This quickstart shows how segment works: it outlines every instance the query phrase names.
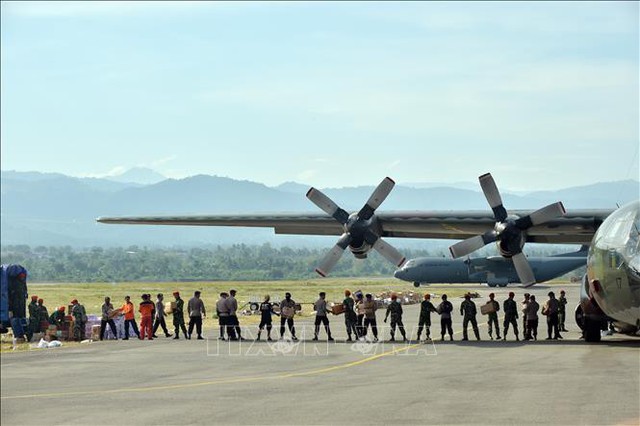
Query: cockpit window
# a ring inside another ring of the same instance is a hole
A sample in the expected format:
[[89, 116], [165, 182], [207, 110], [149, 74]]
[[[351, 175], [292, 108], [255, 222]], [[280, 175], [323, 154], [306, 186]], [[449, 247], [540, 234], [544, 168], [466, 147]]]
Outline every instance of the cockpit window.
[[640, 237], [639, 233], [640, 227], [640, 202], [635, 202], [621, 208], [612, 214], [598, 230], [595, 243], [599, 248], [618, 251], [620, 255], [624, 257], [627, 262], [639, 254], [640, 246]]

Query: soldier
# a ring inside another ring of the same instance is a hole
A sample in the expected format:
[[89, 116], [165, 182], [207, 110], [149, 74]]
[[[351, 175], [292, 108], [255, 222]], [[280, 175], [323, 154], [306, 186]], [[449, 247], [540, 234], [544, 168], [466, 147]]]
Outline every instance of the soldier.
[[498, 314], [497, 313], [500, 309], [499, 303], [494, 300], [495, 294], [490, 292], [489, 297], [490, 300], [486, 303], [493, 305], [493, 312], [488, 313], [488, 332], [490, 336], [491, 340], [493, 340], [492, 331], [493, 326], [496, 331], [497, 339], [500, 340], [501, 338], [499, 330]]
[[57, 328], [61, 328], [64, 324], [65, 312], [65, 308], [64, 306], [60, 306], [57, 310], [53, 312], [49, 319], [50, 324], [55, 325], [56, 325]]
[[437, 306], [437, 311], [441, 316], [441, 340], [444, 341], [445, 332], [448, 331], [449, 336], [451, 341], [453, 341], [453, 337], [452, 324], [451, 314], [453, 310], [453, 305], [447, 299], [447, 295], [443, 293], [442, 297], [442, 302]]
[[547, 316], [547, 321], [548, 335], [547, 340], [552, 340], [552, 330], [553, 332], [553, 340], [562, 339], [558, 327], [558, 309], [559, 303], [555, 296], [556, 295], [552, 291], [548, 293], [549, 300], [546, 301], [542, 309], [542, 314]]
[[345, 324], [348, 336], [347, 342], [353, 341], [352, 338], [352, 332], [357, 340], [359, 336], [358, 331], [356, 327], [357, 321], [357, 317], [354, 308], [355, 303], [351, 296], [351, 292], [347, 289], [344, 293], [346, 298], [343, 300], [343, 304], [345, 316]]
[[388, 316], [391, 315], [391, 336], [390, 341], [395, 341], [395, 334], [396, 326], [398, 327], [403, 337], [403, 341], [407, 341], [406, 335], [402, 319], [403, 310], [401, 304], [397, 300], [397, 295], [392, 293], [391, 298], [391, 303], [388, 305], [384, 321], [386, 324]]
[[39, 323], [40, 327], [40, 331], [42, 332], [46, 331], [49, 325], [49, 316], [47, 308], [43, 305], [43, 299], [39, 297], [38, 301]]
[[521, 303], [521, 309], [523, 316], [522, 322], [523, 336], [524, 339], [527, 339], [527, 337], [531, 338], [529, 331], [528, 333], [526, 313], [528, 303], [529, 303], [530, 296], [529, 292], [524, 294], [524, 299]]
[[27, 330], [26, 336], [28, 341], [30, 341], [35, 333], [39, 332], [40, 327], [39, 320], [40, 317], [39, 312], [39, 307], [37, 303], [38, 297], [37, 295], [31, 295], [31, 301], [28, 306], [29, 318], [29, 326]]
[[273, 306], [270, 302], [270, 296], [266, 295], [263, 302], [260, 305], [259, 309], [261, 313], [261, 321], [259, 325], [259, 329], [256, 341], [259, 341], [262, 330], [266, 327], [267, 331], [267, 341], [273, 341], [270, 334], [272, 329], [272, 314], [279, 315], [279, 314], [273, 311]]
[[225, 332], [226, 330], [227, 337], [231, 340], [235, 340], [235, 333], [232, 327], [229, 326], [229, 308], [226, 301], [229, 295], [225, 292], [221, 292], [220, 297], [216, 303], [216, 311], [219, 321], [219, 340], [225, 340]]
[[426, 328], [426, 336], [425, 341], [432, 339], [430, 335], [431, 318], [430, 316], [431, 312], [436, 312], [436, 308], [430, 301], [431, 294], [427, 293], [424, 295], [424, 299], [421, 303], [421, 308], [419, 318], [417, 336], [417, 340], [420, 341], [421, 334], [425, 326]]
[[373, 342], [378, 342], [377, 322], [375, 313], [377, 309], [376, 303], [373, 299], [371, 294], [367, 294], [365, 297], [365, 301], [363, 305], [365, 314], [364, 322], [363, 327], [363, 333], [366, 337], [368, 327], [371, 326], [372, 332], [374, 336]]
[[538, 319], [538, 315], [539, 305], [536, 301], [535, 295], [530, 295], [529, 302], [527, 305], [526, 312], [525, 314], [527, 318], [527, 330], [528, 334], [525, 338], [525, 340], [529, 340], [533, 338], [533, 340], [537, 340]]
[[184, 320], [184, 300], [180, 298], [180, 294], [177, 290], [173, 294], [176, 301], [176, 306], [173, 310], [173, 315], [174, 335], [175, 333], [174, 339], [179, 339], [179, 333], [181, 329], [186, 340], [190, 338], [187, 332]]
[[102, 341], [103, 340], [107, 324], [111, 329], [111, 331], [116, 338], [118, 338], [116, 326], [114, 321], [112, 317], [114, 310], [113, 306], [110, 302], [110, 297], [105, 297], [104, 302], [101, 308], [102, 315], [101, 320], [100, 335], [99, 339]]
[[285, 323], [287, 324], [292, 337], [293, 342], [298, 340], [295, 334], [294, 320], [296, 303], [291, 297], [291, 295], [288, 291], [285, 295], [285, 299], [280, 304], [281, 317], [280, 336], [280, 340], [284, 339]]
[[144, 340], [145, 336], [147, 336], [149, 340], [153, 340], [152, 325], [153, 319], [155, 312], [155, 307], [154, 303], [150, 299], [150, 294], [142, 294], [142, 301], [139, 305], [139, 312], [141, 313], [140, 332], [140, 340]]
[[79, 304], [77, 299], [73, 299], [71, 302], [72, 306], [71, 310], [71, 314], [74, 318], [74, 330], [73, 328], [74, 336], [74, 340], [81, 341], [85, 339], [85, 327], [87, 319], [86, 313], [85, 309], [83, 305]]
[[475, 303], [471, 299], [470, 293], [466, 293], [464, 297], [465, 300], [461, 303], [460, 310], [460, 314], [463, 315], [463, 341], [468, 341], [468, 336], [467, 331], [468, 323], [471, 322], [472, 327], [477, 340], [480, 340], [479, 332], [476, 317], [477, 313], [477, 309]]
[[157, 299], [155, 303], [155, 323], [152, 330], [153, 338], [157, 338], [156, 333], [157, 329], [161, 326], [166, 338], [173, 336], [169, 332], [167, 327], [165, 318], [167, 315], [164, 310], [163, 297], [162, 292], [157, 294]]
[[559, 331], [567, 332], [568, 331], [565, 326], [566, 306], [568, 302], [565, 296], [565, 291], [561, 289], [560, 293], [560, 297], [558, 300], [558, 313]]
[[516, 341], [519, 341], [517, 322], [518, 315], [516, 302], [513, 300], [515, 296], [514, 292], [509, 292], [509, 296], [507, 300], [503, 303], [504, 317], [504, 331], [503, 335], [505, 341], [507, 338], [507, 333], [509, 328], [509, 324], [512, 324], [516, 338]]
[[237, 291], [233, 289], [228, 293], [230, 294], [226, 301], [229, 313], [229, 325], [232, 327], [233, 331], [236, 335], [237, 339], [242, 341], [245, 340], [241, 335], [241, 330], [236, 312], [238, 307], [237, 301], [235, 297]]
[[189, 300], [188, 305], [188, 312], [190, 320], [188, 330], [190, 340], [194, 327], [196, 328], [197, 336], [197, 340], [203, 340], [202, 333], [202, 321], [206, 316], [206, 312], [204, 304], [200, 297], [201, 293], [200, 291], [195, 291], [193, 297]]
[[125, 302], [120, 309], [120, 310], [124, 316], [125, 321], [124, 326], [125, 332], [125, 336], [122, 340], [129, 340], [129, 326], [131, 326], [134, 332], [139, 339], [140, 335], [135, 319], [134, 305], [130, 300], [130, 296], [126, 295], [124, 300]]
[[328, 337], [328, 341], [332, 341], [334, 340], [331, 335], [327, 313], [331, 311], [327, 309], [327, 303], [325, 299], [327, 293], [323, 292], [319, 292], [319, 298], [314, 304], [314, 309], [316, 312], [316, 316], [315, 321], [314, 336], [312, 340], [318, 340], [318, 336], [320, 328], [320, 324], [324, 324], [325, 329]]
[[355, 307], [356, 315], [356, 328], [359, 336], [362, 340], [364, 336], [363, 330], [364, 312], [364, 297], [361, 292], [357, 292], [356, 295]]

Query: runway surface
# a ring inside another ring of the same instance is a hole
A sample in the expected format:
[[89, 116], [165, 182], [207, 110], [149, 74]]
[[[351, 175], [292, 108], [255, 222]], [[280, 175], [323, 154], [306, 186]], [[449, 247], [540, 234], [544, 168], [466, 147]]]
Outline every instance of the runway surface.
[[[566, 286], [569, 302], [567, 325], [570, 330], [562, 341], [546, 341], [546, 323], [541, 318], [538, 342], [515, 342], [511, 331], [507, 341], [489, 341], [484, 316], [478, 315], [482, 341], [461, 342], [460, 298], [453, 299], [455, 342], [439, 342], [439, 317], [432, 314], [434, 343], [346, 343], [343, 317], [329, 317], [337, 343], [327, 343], [323, 331], [318, 342], [312, 342], [313, 325], [309, 321], [297, 323], [301, 342], [219, 342], [216, 330], [205, 330], [206, 341], [160, 338], [153, 341], [107, 341], [67, 348], [4, 354], [1, 359], [1, 421], [3, 425], [78, 424], [112, 425], [117, 424], [384, 424], [640, 424], [640, 340], [620, 336], [604, 337], [602, 344], [585, 344], [572, 318], [578, 292], [577, 286]], [[492, 290], [501, 304], [509, 290], [515, 291], [518, 303], [522, 299], [523, 289], [491, 289], [479, 286], [465, 286], [483, 296], [475, 301], [479, 308]], [[419, 306], [405, 306], [404, 322], [411, 337], [415, 340]], [[532, 291], [542, 304], [550, 287], [536, 286]], [[422, 290], [441, 294], [451, 287], [433, 286]], [[255, 335], [255, 325], [244, 329], [245, 336]], [[383, 326], [384, 311], [378, 311], [378, 323]], [[381, 337], [388, 339], [389, 329], [381, 329]]]

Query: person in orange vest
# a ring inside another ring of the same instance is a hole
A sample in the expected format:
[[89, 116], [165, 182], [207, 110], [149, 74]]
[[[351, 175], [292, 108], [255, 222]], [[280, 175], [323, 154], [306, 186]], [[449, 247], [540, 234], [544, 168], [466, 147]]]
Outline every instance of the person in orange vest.
[[137, 325], [135, 321], [134, 305], [130, 300], [130, 296], [125, 296], [125, 302], [120, 309], [125, 318], [125, 322], [124, 326], [125, 330], [125, 338], [122, 340], [129, 340], [129, 325], [131, 325], [138, 339], [140, 336]]
[[155, 314], [155, 305], [150, 299], [150, 294], [142, 294], [142, 301], [139, 306], [139, 312], [141, 313], [140, 332], [139, 340], [144, 340], [146, 334], [149, 340], [153, 340], [152, 333], [152, 326], [153, 318]]

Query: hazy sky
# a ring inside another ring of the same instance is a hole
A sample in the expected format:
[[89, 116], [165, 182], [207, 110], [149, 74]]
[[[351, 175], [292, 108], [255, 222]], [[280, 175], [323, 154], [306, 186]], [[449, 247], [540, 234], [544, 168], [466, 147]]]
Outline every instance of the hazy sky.
[[436, 182], [475, 181], [479, 175], [490, 170], [502, 186], [515, 189], [547, 189], [638, 177], [639, 113], [639, 3], [592, 2], [542, 3], [411, 2], [250, 3], [2, 2], [1, 37], [1, 169], [61, 172], [76, 176], [103, 175], [136, 166], [148, 166], [172, 178], [204, 173], [275, 184], [293, 180], [317, 186], [375, 185], [387, 174], [399, 182]]

